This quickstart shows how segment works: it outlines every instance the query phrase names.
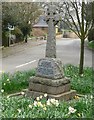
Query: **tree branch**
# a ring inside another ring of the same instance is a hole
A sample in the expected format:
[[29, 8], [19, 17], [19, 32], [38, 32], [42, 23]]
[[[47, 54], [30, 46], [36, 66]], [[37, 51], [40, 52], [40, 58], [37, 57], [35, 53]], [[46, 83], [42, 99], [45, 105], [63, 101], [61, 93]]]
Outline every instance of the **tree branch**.
[[[79, 36], [80, 36], [80, 33], [77, 25], [75, 21], [74, 20], [74, 19], [69, 10], [69, 3], [66, 3], [66, 6], [68, 14], [70, 17], [73, 23], [73, 24], [77, 31]], [[71, 22], [68, 20], [67, 18], [68, 22]]]
[[[79, 14], [77, 7], [78, 9], [77, 4], [77, 2], [73, 3], [75, 2], [71, 2], [71, 3], [73, 6], [73, 7], [75, 10], [78, 22], [80, 30], [81, 30], [81, 23], [80, 18], [78, 12]], [[76, 5], [76, 6], [75, 7], [75, 5]]]

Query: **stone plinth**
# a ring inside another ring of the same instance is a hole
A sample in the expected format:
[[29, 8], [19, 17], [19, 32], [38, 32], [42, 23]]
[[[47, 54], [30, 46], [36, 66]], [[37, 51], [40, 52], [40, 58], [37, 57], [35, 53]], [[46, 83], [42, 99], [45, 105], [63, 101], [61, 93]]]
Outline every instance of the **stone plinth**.
[[38, 77], [34, 77], [30, 79], [29, 84], [29, 90], [32, 91], [33, 90], [34, 91], [46, 93], [55, 95], [60, 94], [66, 92], [70, 90], [70, 83], [69, 79], [65, 78], [60, 79], [56, 80], [49, 79], [47, 78]]
[[35, 98], [46, 93], [48, 94], [48, 98], [53, 98], [63, 100], [69, 100], [73, 98], [76, 94], [76, 91], [74, 90], [70, 90], [70, 79], [66, 77], [64, 77], [63, 73], [62, 64], [60, 60], [58, 60], [51, 58], [43, 58], [45, 59], [40, 59], [38, 64], [36, 76], [35, 77], [31, 77], [29, 81], [29, 88], [27, 92], [27, 96], [31, 96], [31, 97]]

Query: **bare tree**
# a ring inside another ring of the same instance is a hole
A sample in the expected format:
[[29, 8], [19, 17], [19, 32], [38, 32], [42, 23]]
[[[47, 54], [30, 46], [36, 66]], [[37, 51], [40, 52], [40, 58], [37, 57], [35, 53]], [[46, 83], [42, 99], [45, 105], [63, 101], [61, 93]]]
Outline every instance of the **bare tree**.
[[[80, 2], [77, 2], [77, 0], [73, 0], [75, 1], [68, 2], [64, 2], [64, 3], [59, 5], [60, 9], [60, 13], [63, 15], [66, 13], [65, 19], [63, 19], [61, 20], [66, 24], [67, 24], [72, 31], [80, 38], [81, 42], [80, 57], [79, 72], [79, 74], [82, 74], [83, 73], [84, 59], [84, 44], [86, 37], [87, 39], [88, 32], [91, 28], [91, 24], [87, 18], [87, 20], [85, 19], [87, 14], [86, 15], [85, 7], [85, 3], [84, 1]], [[63, 18], [63, 16], [61, 17]]]

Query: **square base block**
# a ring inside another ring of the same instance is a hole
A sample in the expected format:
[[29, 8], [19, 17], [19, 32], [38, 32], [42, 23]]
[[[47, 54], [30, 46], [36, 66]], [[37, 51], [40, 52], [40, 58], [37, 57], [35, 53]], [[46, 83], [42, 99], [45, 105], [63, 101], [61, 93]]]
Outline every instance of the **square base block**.
[[46, 78], [38, 77], [32, 77], [34, 78], [30, 78], [29, 83], [29, 90], [32, 91], [41, 92], [55, 95], [70, 91], [70, 82], [68, 78], [65, 78], [54, 80]]
[[30, 86], [29, 89], [30, 91], [34, 90], [33, 91], [46, 93], [55, 95], [69, 91], [70, 91], [70, 84], [66, 84], [61, 86], [52, 86], [44, 85], [36, 83], [32, 83], [30, 84], [31, 88]]

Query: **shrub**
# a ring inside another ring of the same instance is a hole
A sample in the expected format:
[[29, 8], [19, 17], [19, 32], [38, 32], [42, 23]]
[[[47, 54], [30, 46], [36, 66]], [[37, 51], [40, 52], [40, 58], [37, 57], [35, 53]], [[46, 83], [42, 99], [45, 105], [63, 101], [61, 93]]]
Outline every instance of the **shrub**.
[[9, 42], [8, 31], [4, 32], [2, 32], [2, 46], [6, 47], [9, 46]]
[[29, 24], [25, 24], [20, 27], [20, 28], [23, 34], [23, 36], [25, 36], [29, 35], [31, 30], [31, 26]]
[[23, 40], [23, 34], [21, 30], [17, 27], [15, 27], [15, 28], [12, 32], [12, 34], [16, 35], [16, 42], [19, 42]]
[[88, 41], [91, 42], [89, 41], [94, 41], [94, 26], [90, 31], [89, 29], [88, 36]]

